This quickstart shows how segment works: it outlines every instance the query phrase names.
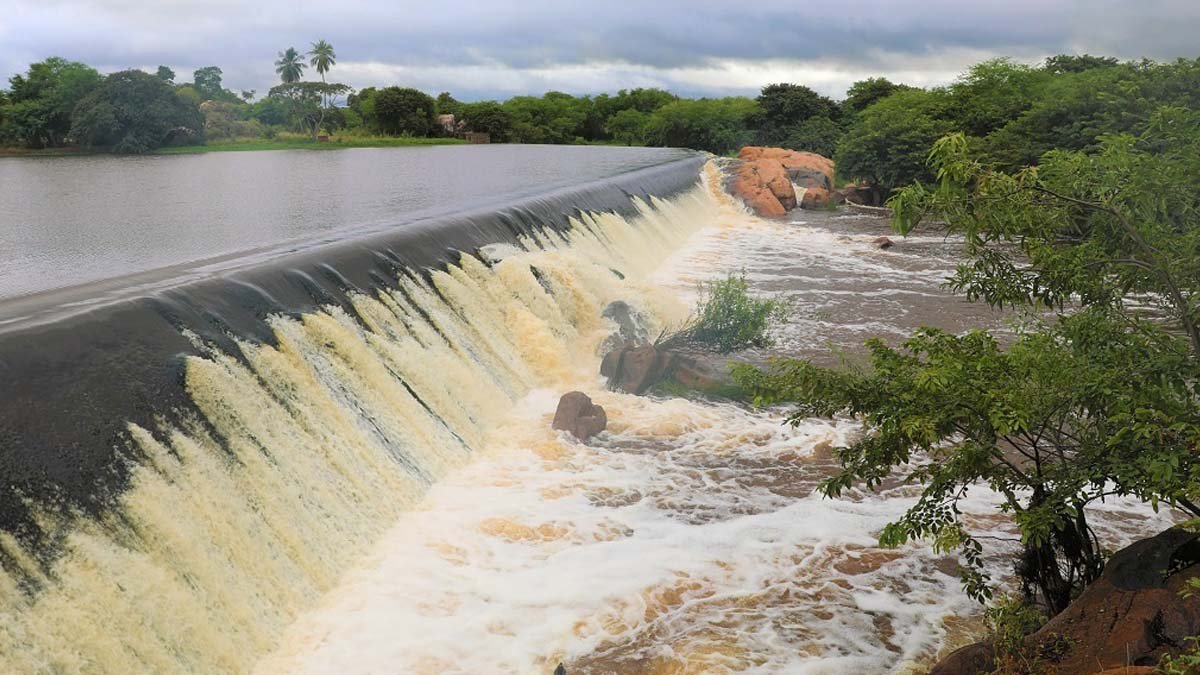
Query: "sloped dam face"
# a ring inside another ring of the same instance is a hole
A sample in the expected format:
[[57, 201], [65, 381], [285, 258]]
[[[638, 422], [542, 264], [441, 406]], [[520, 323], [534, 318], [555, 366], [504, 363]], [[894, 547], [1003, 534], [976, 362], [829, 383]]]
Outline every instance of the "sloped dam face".
[[[879, 528], [913, 501], [911, 487], [822, 501], [812, 488], [833, 466], [827, 449], [857, 433], [853, 423], [813, 420], [791, 429], [781, 415], [721, 402], [607, 393], [598, 375], [599, 345], [614, 329], [601, 310], [618, 299], [635, 307], [653, 334], [686, 319], [697, 281], [740, 269], [758, 291], [789, 297], [795, 314], [777, 335], [780, 350], [805, 357], [930, 323], [953, 329], [1000, 319], [942, 296], [937, 284], [954, 263], [952, 241], [914, 239], [888, 253], [871, 247], [881, 223], [824, 212], [777, 224], [751, 218], [722, 191], [720, 175], [708, 158], [685, 151], [500, 146], [124, 159], [0, 160], [0, 529], [0, 671], [24, 673], [240, 672], [549, 672], [563, 662], [569, 672], [883, 672], [917, 668], [966, 631], [973, 608], [959, 590], [954, 562], [918, 546], [883, 552], [872, 547]], [[548, 429], [558, 395], [574, 388], [587, 392], [608, 410], [610, 431], [583, 445]], [[1162, 525], [1135, 507], [1117, 504], [1103, 523], [1114, 544]], [[979, 528], [1005, 532], [983, 490], [975, 499]]]

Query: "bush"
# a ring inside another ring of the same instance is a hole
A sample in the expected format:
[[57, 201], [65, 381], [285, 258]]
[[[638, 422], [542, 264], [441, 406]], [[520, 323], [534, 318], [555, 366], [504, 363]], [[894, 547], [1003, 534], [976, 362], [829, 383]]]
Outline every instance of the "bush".
[[771, 325], [785, 316], [785, 305], [777, 299], [758, 299], [750, 296], [744, 275], [729, 275], [725, 279], [705, 282], [700, 288], [700, 295], [693, 318], [681, 329], [659, 340], [657, 345], [666, 347], [691, 346], [714, 350], [722, 354], [751, 347], [765, 348], [774, 344], [769, 334]]

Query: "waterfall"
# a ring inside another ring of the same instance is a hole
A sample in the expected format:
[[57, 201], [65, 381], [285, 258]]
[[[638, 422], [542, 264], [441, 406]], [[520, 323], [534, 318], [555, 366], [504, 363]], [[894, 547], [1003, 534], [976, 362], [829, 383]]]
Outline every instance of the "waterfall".
[[[86, 386], [96, 374], [75, 359], [30, 358], [28, 368], [75, 363], [68, 377], [18, 377], [0, 425], [0, 441], [15, 438], [4, 460], [76, 452], [72, 476], [39, 482], [40, 470], [14, 482], [0, 537], [0, 664], [3, 672], [246, 672], [276, 645], [284, 629], [322, 596], [434, 482], [465, 462], [526, 392], [595, 373], [598, 343], [613, 329], [600, 314], [609, 302], [624, 299], [662, 327], [683, 318], [688, 307], [647, 280], [650, 273], [693, 232], [716, 223], [719, 179], [710, 163], [696, 182], [694, 161], [684, 188], [627, 196], [623, 208], [600, 209], [597, 199], [578, 198], [583, 208], [561, 222], [539, 223], [503, 217], [505, 236], [482, 236], [479, 217], [465, 219], [475, 247], [445, 242], [431, 226], [416, 245], [386, 248], [355, 241], [334, 252], [318, 247], [303, 251], [311, 267], [274, 268], [209, 280], [206, 287], [165, 288], [153, 299], [122, 298], [104, 316], [129, 330], [119, 341], [100, 331], [88, 333], [126, 350], [106, 367], [104, 377], [138, 379], [152, 370], [159, 379], [136, 394], [106, 396]], [[272, 274], [308, 291], [311, 303], [284, 302], [283, 286]], [[37, 331], [4, 341], [10, 357], [23, 340], [58, 345]], [[436, 264], [413, 264], [414, 246], [440, 259]], [[103, 462], [84, 453], [88, 443], [104, 444]], [[95, 415], [128, 408], [120, 419], [90, 420]], [[238, 306], [213, 288], [240, 290]], [[46, 424], [46, 436], [30, 440], [29, 428]], [[376, 262], [347, 264], [352, 251]], [[54, 387], [55, 407], [41, 399]], [[32, 401], [22, 417], [15, 408]]]

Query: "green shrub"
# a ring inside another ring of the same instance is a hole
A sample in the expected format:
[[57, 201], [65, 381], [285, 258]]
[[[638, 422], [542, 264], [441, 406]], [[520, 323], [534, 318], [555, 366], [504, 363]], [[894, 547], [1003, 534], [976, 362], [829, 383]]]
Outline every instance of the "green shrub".
[[716, 351], [722, 354], [751, 347], [765, 348], [774, 344], [768, 333], [773, 324], [785, 317], [785, 305], [778, 299], [757, 299], [750, 295], [744, 274], [731, 275], [723, 279], [708, 281], [701, 285], [695, 313], [683, 328], [660, 339], [657, 345], [666, 347], [681, 346], [692, 346]]

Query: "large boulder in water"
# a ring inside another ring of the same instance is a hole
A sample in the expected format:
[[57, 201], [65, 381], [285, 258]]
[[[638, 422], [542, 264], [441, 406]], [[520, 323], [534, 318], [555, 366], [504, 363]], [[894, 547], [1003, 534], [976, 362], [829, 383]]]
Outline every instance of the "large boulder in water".
[[601, 364], [601, 374], [608, 378], [608, 387], [612, 389], [640, 395], [644, 393], [670, 373], [674, 362], [674, 356], [669, 352], [658, 349], [652, 345], [626, 346], [607, 354]]
[[[826, 205], [833, 188], [833, 161], [818, 154], [768, 147], [746, 146], [737, 155], [741, 161], [735, 170], [730, 190], [758, 215], [765, 217], [780, 217], [796, 206], [819, 207]], [[797, 203], [796, 186], [806, 189], [805, 203]]]
[[586, 394], [578, 391], [572, 391], [562, 396], [557, 407], [552, 427], [557, 430], [567, 431], [580, 440], [586, 440], [604, 430], [607, 425], [607, 418], [605, 410], [601, 406], [594, 404]]
[[791, 181], [803, 187], [820, 187], [831, 192], [834, 187], [834, 161], [816, 153], [791, 150], [774, 147], [746, 146], [739, 151], [738, 157], [744, 161], [760, 161], [767, 160], [779, 163], [784, 169]]
[[737, 388], [729, 372], [729, 365], [726, 359], [701, 352], [681, 350], [668, 350], [652, 345], [627, 346], [611, 351], [601, 362], [601, 374], [608, 378], [608, 388], [634, 394], [642, 394], [661, 382], [668, 381], [684, 388], [708, 395], [727, 396]]
[[731, 187], [733, 194], [739, 197], [757, 214], [764, 217], [780, 217], [796, 206], [796, 197], [793, 184], [781, 164], [772, 160], [753, 160], [743, 162], [737, 167]]
[[[1060, 675], [1089, 675], [1126, 666], [1153, 666], [1165, 654], [1178, 652], [1189, 647], [1188, 639], [1200, 633], [1200, 600], [1180, 596], [1192, 579], [1200, 578], [1200, 535], [1173, 527], [1156, 536], [1136, 542], [1116, 553], [1107, 564], [1101, 577], [1087, 587], [1075, 601], [1036, 632], [1025, 639], [1025, 647], [1031, 654], [1040, 654], [1049, 668]], [[992, 672], [994, 665], [988, 648], [980, 643], [951, 654], [930, 671], [937, 675], [973, 675]]]

